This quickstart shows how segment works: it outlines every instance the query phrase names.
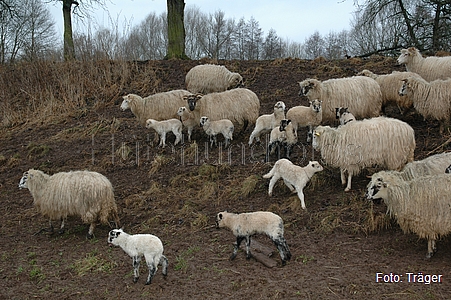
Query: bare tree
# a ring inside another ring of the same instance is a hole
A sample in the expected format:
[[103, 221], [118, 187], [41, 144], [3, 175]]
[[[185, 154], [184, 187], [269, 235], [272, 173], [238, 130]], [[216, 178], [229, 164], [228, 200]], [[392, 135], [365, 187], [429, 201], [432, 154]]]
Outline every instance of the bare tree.
[[308, 59], [313, 59], [320, 56], [324, 56], [325, 54], [325, 42], [323, 38], [321, 36], [317, 30], [316, 32], [306, 39], [306, 41], [304, 45], [305, 53]]

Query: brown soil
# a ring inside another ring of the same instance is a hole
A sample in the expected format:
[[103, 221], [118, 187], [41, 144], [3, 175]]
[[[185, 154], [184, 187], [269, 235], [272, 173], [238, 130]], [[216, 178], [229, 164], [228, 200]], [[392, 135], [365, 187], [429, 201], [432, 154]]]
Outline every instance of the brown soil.
[[[122, 99], [118, 96], [114, 101], [79, 115], [37, 126], [25, 124], [4, 130], [0, 140], [0, 178], [1, 250], [0, 271], [2, 282], [0, 299], [231, 299], [447, 299], [451, 291], [451, 241], [448, 237], [438, 241], [438, 251], [432, 259], [424, 260], [428, 243], [413, 234], [404, 234], [395, 223], [384, 216], [385, 206], [373, 204], [364, 199], [367, 177], [373, 170], [367, 170], [353, 180], [353, 191], [344, 194], [338, 170], [328, 167], [316, 175], [305, 189], [307, 210], [302, 210], [296, 197], [281, 182], [276, 187], [273, 197], [267, 197], [267, 181], [261, 177], [271, 168], [271, 163], [264, 163], [263, 147], [248, 148], [247, 143], [251, 128], [234, 138], [230, 154], [216, 148], [206, 151], [204, 145], [207, 140], [199, 130], [194, 135], [198, 148], [198, 157], [190, 144], [164, 149], [157, 148], [152, 135], [137, 123], [130, 111], [122, 112], [118, 107]], [[99, 225], [92, 240], [86, 240], [87, 226], [77, 217], [68, 218], [65, 234], [33, 234], [48, 224], [48, 220], [40, 215], [34, 206], [30, 193], [17, 187], [21, 174], [30, 168], [37, 168], [51, 174], [62, 171], [87, 169], [104, 173], [113, 184], [123, 227], [128, 233], [153, 233], [162, 239], [170, 265], [167, 277], [163, 278], [160, 267], [151, 285], [144, 285], [148, 267], [142, 263], [139, 282], [132, 283], [132, 260], [119, 248], [107, 247], [108, 226]], [[298, 82], [311, 76], [322, 80], [352, 75], [365, 68], [379, 74], [401, 69], [391, 58], [373, 58], [368, 60], [316, 61], [293, 60], [259, 61], [220, 61], [244, 76], [248, 87], [258, 95], [262, 103], [260, 113], [270, 113], [275, 102], [281, 100], [289, 107], [307, 103], [306, 99], [298, 97]], [[276, 250], [269, 239], [263, 236], [254, 237], [261, 243], [272, 248], [277, 266], [270, 269], [254, 259], [246, 260], [242, 250], [234, 261], [229, 261], [234, 237], [230, 231], [216, 229], [213, 224], [216, 213], [224, 210], [239, 212], [270, 210], [284, 218], [285, 236], [292, 251], [292, 260], [282, 267]], [[437, 122], [427, 122], [417, 115], [402, 116], [392, 107], [387, 114], [405, 120], [415, 129], [417, 144], [415, 157], [419, 159], [450, 149], [445, 143], [450, 136], [439, 136]], [[162, 91], [183, 87], [185, 74], [197, 61], [153, 61], [138, 64], [155, 70]], [[291, 157], [296, 164], [305, 165], [308, 160], [320, 158], [305, 141], [306, 131], [301, 131], [301, 142]], [[409, 274], [442, 275], [439, 283], [408, 282]], [[393, 283], [376, 282], [377, 273], [401, 275], [402, 282]], [[123, 91], [117, 91], [118, 95], [145, 90], [146, 77], [140, 82], [133, 82]], [[147, 95], [156, 91], [148, 89]]]

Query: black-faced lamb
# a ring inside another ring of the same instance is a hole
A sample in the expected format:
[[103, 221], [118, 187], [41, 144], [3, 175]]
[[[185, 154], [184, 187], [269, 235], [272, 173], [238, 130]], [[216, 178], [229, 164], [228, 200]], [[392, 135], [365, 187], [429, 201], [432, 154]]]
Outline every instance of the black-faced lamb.
[[433, 81], [439, 79], [444, 80], [451, 77], [451, 56], [443, 57], [432, 56], [423, 58], [419, 50], [413, 47], [409, 47], [411, 48], [401, 50], [401, 53], [397, 60], [398, 64], [404, 64], [407, 71], [416, 73], [420, 76], [427, 81]]
[[114, 199], [113, 187], [109, 180], [103, 175], [97, 172], [83, 171], [60, 172], [51, 176], [39, 170], [31, 169], [24, 173], [19, 183], [19, 189], [27, 188], [30, 192], [34, 200], [34, 204], [40, 213], [50, 219], [50, 230], [53, 232], [52, 220], [61, 220], [60, 233], [64, 232], [64, 223], [67, 217], [76, 215], [80, 216], [83, 222], [90, 225], [87, 237], [92, 238], [98, 220], [103, 224], [109, 224], [109, 216], [116, 224], [116, 226], [120, 226], [116, 203]]
[[159, 147], [166, 147], [166, 134], [171, 131], [176, 137], [174, 144], [175, 146], [181, 141], [182, 135], [182, 122], [177, 119], [172, 119], [160, 121], [157, 121], [153, 119], [148, 119], [146, 122], [146, 128], [155, 130], [160, 137]]
[[270, 139], [267, 150], [267, 154], [268, 158], [272, 154], [277, 150], [277, 157], [279, 157], [281, 153], [280, 150], [283, 149], [284, 151], [284, 157], [289, 158], [291, 154], [293, 146], [297, 143], [298, 139], [297, 135], [297, 131], [292, 124], [291, 120], [284, 119], [280, 121], [280, 126], [273, 128], [270, 134]]
[[284, 228], [283, 221], [281, 217], [271, 212], [259, 211], [255, 212], [235, 214], [226, 211], [217, 213], [216, 222], [216, 228], [229, 228], [235, 236], [237, 240], [232, 254], [230, 260], [235, 259], [242, 240], [246, 240], [246, 258], [251, 259], [250, 245], [251, 241], [251, 236], [255, 234], [266, 234], [275, 244], [279, 252], [282, 261], [282, 265], [285, 265], [287, 261], [291, 259], [291, 253], [284, 237]]
[[302, 127], [309, 127], [307, 138], [307, 142], [310, 143], [313, 131], [313, 127], [321, 124], [322, 120], [322, 101], [317, 99], [309, 101], [310, 105], [309, 107], [303, 106], [297, 106], [293, 107], [288, 110], [286, 118], [291, 120], [293, 124], [293, 127], [297, 130]]
[[249, 124], [254, 124], [259, 115], [260, 106], [260, 102], [256, 94], [249, 89], [241, 88], [237, 88], [228, 91], [208, 94], [206, 95], [196, 94], [198, 95], [191, 94], [184, 97], [185, 101], [187, 101], [189, 109], [193, 112], [194, 116], [198, 120], [203, 116], [207, 116], [212, 120], [230, 119], [237, 128], [237, 124], [242, 127], [243, 132]]
[[264, 175], [263, 174], [263, 178], [271, 178], [269, 185], [268, 192], [269, 196], [272, 196], [273, 188], [276, 182], [281, 178], [282, 178], [285, 184], [290, 190], [292, 192], [296, 192], [300, 200], [302, 209], [306, 208], [304, 197], [303, 189], [310, 180], [314, 174], [323, 170], [323, 167], [316, 161], [310, 161], [307, 166], [303, 167], [297, 166], [287, 159], [279, 159], [274, 165], [270, 172]]
[[225, 66], [209, 64], [195, 66], [189, 70], [186, 76], [185, 81], [187, 90], [193, 93], [197, 93], [206, 94], [216, 92], [220, 92], [235, 88], [243, 87], [243, 79], [240, 74], [229, 71]]
[[451, 190], [451, 176], [447, 174], [433, 175], [415, 178], [407, 181], [401, 177], [390, 172], [385, 172], [381, 174], [378, 173], [373, 175], [371, 181], [367, 187], [366, 198], [373, 200], [382, 199], [387, 206], [387, 214], [396, 218], [399, 225], [405, 233], [412, 232], [416, 234], [421, 238], [426, 238], [428, 241], [428, 249], [426, 258], [431, 258], [436, 251], [436, 241], [439, 237], [447, 235], [451, 232], [451, 200], [450, 196]]
[[322, 82], [315, 79], [307, 79], [299, 83], [300, 85], [300, 95], [307, 96], [309, 100], [317, 99], [322, 101], [322, 123], [333, 123], [335, 120], [335, 112], [334, 108], [339, 107], [348, 107], [357, 119], [367, 118], [379, 116], [382, 105], [382, 96], [380, 86], [374, 79], [363, 76], [352, 76], [354, 77], [331, 79]]
[[121, 247], [133, 260], [134, 277], [132, 282], [136, 283], [139, 278], [139, 268], [142, 257], [144, 256], [149, 272], [146, 282], [146, 285], [150, 284], [158, 269], [158, 265], [162, 264], [162, 273], [165, 277], [167, 274], [168, 260], [164, 254], [163, 256], [163, 245], [161, 241], [157, 236], [149, 234], [139, 234], [131, 235], [125, 232], [121, 229], [114, 229], [109, 232], [108, 243], [112, 245]]
[[200, 126], [204, 129], [205, 133], [209, 136], [210, 140], [210, 147], [212, 147], [214, 142], [217, 147], [217, 137], [216, 139], [217, 134], [221, 133], [225, 140], [225, 147], [229, 146], [229, 142], [234, 139], [233, 138], [234, 125], [230, 120], [226, 119], [219, 120], [215, 121], [211, 121], [208, 117], [202, 116], [200, 119]]
[[356, 120], [354, 115], [350, 112], [349, 112], [348, 108], [338, 107], [339, 108], [335, 108], [336, 114], [336, 118], [340, 120], [339, 121], [340, 125], [344, 125], [348, 123]]
[[274, 105], [273, 114], [265, 114], [258, 117], [256, 121], [255, 127], [250, 136], [248, 144], [252, 145], [254, 138], [255, 138], [257, 142], [260, 141], [260, 135], [269, 132], [274, 128], [280, 125], [280, 121], [285, 118], [285, 113], [286, 107], [284, 101], [279, 101]]
[[194, 127], [198, 125], [198, 120], [196, 120], [193, 113], [188, 110], [185, 106], [178, 108], [177, 114], [180, 118], [181, 123], [182, 121], [183, 126], [187, 127], [188, 137], [188, 141], [191, 142], [191, 137]]
[[439, 130], [442, 135], [444, 129], [449, 127], [451, 112], [451, 79], [443, 80], [440, 79], [429, 82], [421, 78], [415, 77], [409, 77], [404, 79], [400, 88], [399, 93], [401, 95], [406, 95], [411, 99], [412, 99], [415, 110], [425, 118], [428, 118], [438, 120], [440, 124]]
[[[318, 126], [314, 131], [312, 146], [316, 150], [321, 152], [321, 157], [325, 162], [333, 167], [339, 167], [340, 171], [342, 184], [346, 186], [345, 191], [350, 191], [352, 176], [359, 174], [362, 169], [369, 167], [377, 166], [384, 169], [400, 171], [406, 164], [414, 160], [415, 140], [415, 136], [414, 131], [411, 126], [404, 122], [397, 119], [382, 117], [353, 121], [344, 126], [340, 126], [337, 128], [332, 128], [328, 126]], [[348, 173], [347, 184], [345, 175], [346, 171]]]
[[179, 107], [184, 106], [186, 102], [183, 97], [190, 94], [190, 92], [183, 90], [174, 90], [172, 91], [159, 93], [143, 98], [135, 94], [129, 94], [123, 97], [123, 101], [120, 107], [123, 111], [130, 109], [143, 127], [148, 119], [153, 119], [159, 121], [178, 117], [176, 113]]

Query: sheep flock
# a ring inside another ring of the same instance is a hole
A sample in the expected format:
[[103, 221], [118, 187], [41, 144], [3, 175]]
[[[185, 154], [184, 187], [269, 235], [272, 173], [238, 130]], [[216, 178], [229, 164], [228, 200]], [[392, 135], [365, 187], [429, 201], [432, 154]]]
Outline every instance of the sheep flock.
[[[325, 184], [308, 184], [314, 179], [322, 177], [324, 173], [337, 174], [341, 180], [332, 179], [327, 184], [343, 184], [346, 193], [352, 191], [351, 179], [363, 171], [372, 176], [366, 191], [366, 199], [382, 199], [387, 207], [387, 214], [395, 219], [404, 232], [412, 232], [428, 241], [427, 259], [437, 251], [436, 241], [451, 232], [450, 190], [451, 178], [445, 171], [451, 164], [451, 156], [446, 152], [415, 161], [415, 131], [407, 122], [385, 115], [385, 107], [393, 103], [403, 112], [408, 111], [438, 121], [440, 134], [449, 133], [451, 109], [451, 78], [444, 77], [441, 67], [447, 68], [449, 61], [422, 57], [417, 49], [402, 49], [398, 62], [406, 65], [406, 71], [377, 75], [366, 69], [348, 78], [332, 78], [322, 81], [315, 78], [295, 78], [292, 82], [301, 88], [299, 95], [295, 95], [299, 105], [287, 107], [284, 100], [272, 95], [271, 111], [261, 108], [261, 100], [268, 95], [259, 95], [246, 86], [246, 79], [236, 72], [229, 71], [225, 66], [199, 65], [188, 71], [185, 81], [186, 90], [178, 89], [146, 95], [126, 94], [119, 109], [130, 110], [135, 118], [124, 118], [124, 122], [138, 122], [146, 134], [152, 129], [160, 136], [159, 146], [184, 147], [201, 142], [225, 148], [237, 146], [238, 137], [246, 141], [238, 146], [253, 149], [260, 147], [266, 150], [258, 162], [264, 164], [266, 171], [255, 174], [262, 186], [268, 186], [268, 195], [272, 197], [274, 188], [279, 189], [277, 193], [288, 199], [295, 192], [301, 205], [300, 214], [310, 214], [306, 206], [315, 190], [325, 188]], [[37, 211], [50, 219], [50, 230], [55, 219], [61, 221], [60, 231], [64, 232], [64, 222], [68, 216], [80, 216], [84, 224], [89, 224], [88, 238], [93, 238], [97, 223], [121, 228], [119, 214], [128, 212], [117, 208], [113, 186], [104, 174], [88, 171], [55, 172], [52, 176], [33, 168], [22, 174], [18, 187], [29, 189]], [[230, 261], [237, 256], [241, 242], [245, 241], [246, 259], [252, 258], [251, 235], [260, 234], [268, 235], [280, 254], [281, 266], [290, 267], [291, 252], [289, 248], [290, 240], [285, 240], [283, 216], [249, 206], [249, 211], [238, 213], [223, 211], [217, 214], [215, 221], [218, 228], [229, 228], [236, 238]], [[138, 281], [141, 256], [145, 257], [149, 272], [146, 284], [151, 283], [159, 264], [163, 269], [163, 276], [167, 275], [169, 261], [163, 253], [163, 241], [149, 233], [128, 234], [121, 229], [113, 229], [108, 236], [108, 243], [122, 248], [133, 260], [133, 282]], [[294, 151], [309, 146], [318, 157], [306, 160], [301, 151]], [[285, 149], [285, 157], [279, 150], [273, 163], [274, 149]], [[298, 138], [300, 132], [307, 130], [307, 140]], [[220, 132], [225, 143], [216, 143]], [[184, 128], [188, 134], [187, 142], [182, 138]], [[275, 186], [280, 178], [285, 185]], [[436, 74], [429, 74], [424, 70], [434, 70]]]

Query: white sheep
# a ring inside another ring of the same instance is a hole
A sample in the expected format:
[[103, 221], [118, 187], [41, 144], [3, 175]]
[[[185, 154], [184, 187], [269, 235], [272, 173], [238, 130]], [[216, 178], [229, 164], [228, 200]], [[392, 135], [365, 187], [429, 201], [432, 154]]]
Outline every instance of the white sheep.
[[413, 108], [413, 102], [409, 97], [405, 95], [403, 96], [399, 95], [399, 88], [402, 83], [402, 80], [410, 76], [422, 77], [417, 74], [412, 72], [402, 72], [394, 71], [389, 74], [384, 74], [378, 75], [368, 70], [364, 70], [357, 74], [358, 75], [366, 76], [375, 79], [380, 86], [382, 95], [382, 111], [385, 112], [385, 108], [390, 105], [396, 105], [401, 112], [406, 113]]
[[293, 126], [296, 130], [302, 127], [309, 127], [307, 138], [308, 144], [311, 140], [312, 133], [313, 131], [313, 127], [321, 124], [322, 120], [322, 101], [317, 99], [309, 101], [310, 107], [302, 106], [297, 106], [293, 107], [288, 110], [286, 118], [291, 120], [293, 122]]
[[141, 125], [145, 126], [146, 121], [149, 119], [153, 119], [159, 121], [173, 118], [177, 118], [176, 111], [177, 113], [178, 108], [185, 105], [185, 101], [183, 97], [190, 94], [187, 90], [174, 90], [155, 94], [143, 98], [135, 94], [129, 94], [123, 97], [123, 101], [120, 107], [123, 111], [130, 109], [136, 117]]
[[248, 144], [252, 145], [254, 138], [255, 138], [257, 142], [260, 141], [260, 135], [264, 133], [269, 132], [274, 128], [280, 125], [280, 121], [285, 118], [285, 111], [286, 107], [284, 101], [279, 101], [274, 105], [273, 114], [265, 114], [258, 117], [255, 124], [255, 127], [250, 136]]
[[282, 261], [282, 265], [285, 265], [287, 261], [291, 259], [291, 253], [284, 237], [284, 228], [283, 221], [281, 217], [271, 212], [259, 211], [255, 212], [235, 214], [226, 211], [217, 213], [216, 222], [216, 228], [229, 228], [235, 236], [237, 240], [232, 254], [230, 260], [235, 259], [242, 240], [246, 240], [246, 258], [250, 259], [251, 255], [250, 250], [251, 236], [255, 234], [266, 234], [275, 244], [279, 252]]
[[133, 260], [134, 277], [132, 282], [137, 283], [139, 276], [139, 269], [142, 256], [144, 256], [148, 267], [149, 273], [147, 278], [146, 285], [150, 284], [152, 279], [158, 270], [158, 265], [162, 264], [162, 273], [165, 277], [167, 274], [168, 260], [163, 254], [163, 245], [161, 241], [157, 236], [149, 234], [139, 234], [131, 235], [125, 232], [121, 229], [114, 229], [109, 232], [108, 243], [122, 248]]
[[39, 170], [31, 169], [24, 173], [19, 183], [19, 189], [27, 188], [30, 192], [34, 200], [34, 204], [40, 213], [50, 219], [50, 231], [53, 232], [52, 220], [61, 220], [60, 233], [64, 232], [64, 224], [67, 217], [76, 215], [80, 216], [83, 222], [90, 225], [87, 236], [88, 238], [92, 238], [98, 220], [103, 224], [109, 224], [108, 218], [112, 217], [117, 226], [120, 226], [116, 203], [114, 199], [113, 187], [109, 180], [103, 175], [97, 172], [83, 171], [60, 172], [51, 176]]
[[206, 134], [210, 137], [210, 147], [212, 147], [214, 143], [217, 147], [217, 140], [216, 135], [220, 133], [222, 134], [225, 140], [225, 147], [229, 146], [229, 142], [234, 139], [233, 138], [234, 125], [230, 120], [226, 119], [219, 120], [215, 121], [211, 121], [208, 117], [202, 116], [200, 119], [200, 125], [204, 130]]
[[297, 166], [287, 159], [279, 159], [274, 165], [270, 172], [264, 175], [263, 174], [263, 178], [271, 178], [269, 185], [268, 191], [268, 195], [272, 197], [273, 188], [276, 182], [281, 178], [282, 178], [285, 184], [290, 190], [292, 192], [297, 192], [298, 197], [300, 200], [302, 209], [306, 208], [304, 197], [303, 189], [310, 180], [314, 174], [323, 170], [323, 167], [316, 161], [310, 161], [307, 166], [303, 167]]
[[190, 111], [192, 111], [196, 119], [199, 120], [201, 116], [207, 116], [212, 120], [230, 119], [235, 125], [241, 125], [243, 132], [249, 124], [254, 124], [259, 115], [260, 105], [260, 101], [255, 93], [248, 89], [240, 88], [236, 88], [228, 91], [208, 94], [206, 95], [196, 94], [198, 95], [191, 94], [184, 97], [185, 101], [187, 101]]
[[356, 120], [354, 115], [350, 112], [349, 112], [348, 108], [338, 107], [339, 108], [335, 108], [336, 114], [336, 118], [340, 120], [339, 121], [340, 125], [344, 125], [348, 123]]
[[439, 79], [443, 79], [444, 80], [451, 77], [451, 56], [443, 57], [431, 56], [424, 59], [418, 49], [412, 47], [410, 48], [401, 50], [401, 53], [397, 60], [398, 64], [404, 64], [407, 71], [416, 73], [420, 76], [427, 81], [431, 81]]
[[444, 236], [451, 232], [451, 200], [450, 196], [451, 192], [451, 176], [447, 174], [433, 175], [415, 178], [411, 180], [407, 181], [398, 176], [385, 171], [383, 174], [374, 174], [367, 188], [366, 197], [373, 200], [382, 199], [387, 206], [387, 212], [390, 216], [395, 217], [402, 230], [406, 233], [411, 232], [415, 233], [421, 238], [426, 238], [428, 241], [428, 250], [426, 258], [430, 258], [436, 251], [436, 241], [440, 236]]
[[166, 134], [171, 131], [176, 137], [174, 144], [175, 146], [181, 141], [182, 135], [182, 122], [177, 119], [172, 119], [160, 121], [157, 121], [153, 119], [148, 119], [146, 122], [146, 128], [155, 130], [160, 137], [159, 147], [165, 147], [166, 145], [165, 140], [166, 142]]
[[188, 137], [188, 141], [191, 142], [191, 138], [192, 132], [195, 126], [198, 125], [198, 121], [194, 118], [194, 114], [188, 110], [184, 105], [183, 107], [179, 107], [177, 114], [180, 118], [181, 123], [182, 121], [183, 126], [187, 127]]
[[284, 119], [280, 121], [280, 126], [273, 128], [270, 134], [270, 139], [267, 150], [267, 156], [269, 159], [269, 155], [274, 153], [277, 149], [277, 156], [280, 157], [280, 149], [283, 148], [285, 152], [283, 156], [289, 158], [293, 147], [298, 141], [297, 135], [297, 131], [292, 124], [291, 120]]
[[231, 72], [224, 66], [208, 64], [196, 66], [189, 70], [186, 76], [185, 81], [187, 90], [193, 93], [197, 93], [206, 94], [216, 92], [220, 92], [239, 87], [243, 87], [243, 79], [241, 75], [237, 73]]
[[[339, 167], [340, 171], [342, 184], [346, 186], [345, 191], [350, 191], [352, 176], [359, 174], [361, 170], [368, 167], [377, 166], [384, 169], [400, 171], [405, 165], [414, 160], [415, 140], [415, 136], [414, 131], [411, 126], [404, 122], [397, 119], [382, 117], [376, 118], [360, 120], [351, 122], [344, 126], [340, 126], [337, 128], [332, 128], [328, 126], [318, 126], [314, 131], [312, 146], [316, 150], [321, 152], [321, 157], [325, 162], [333, 167]], [[347, 184], [345, 175], [346, 171], [348, 173]]]
[[441, 80], [440, 79], [429, 82], [421, 78], [413, 77], [405, 78], [399, 91], [399, 95], [406, 95], [411, 99], [412, 99], [415, 110], [425, 118], [430, 118], [439, 121], [440, 125], [439, 129], [441, 134], [443, 133], [444, 129], [449, 127], [451, 111], [451, 79]]
[[373, 117], [379, 116], [382, 104], [382, 96], [380, 86], [374, 79], [363, 76], [355, 76], [346, 78], [330, 79], [322, 82], [315, 79], [307, 79], [299, 83], [300, 85], [300, 95], [307, 96], [309, 100], [317, 99], [322, 101], [322, 122], [333, 123], [335, 119], [335, 112], [334, 108], [339, 107], [348, 107], [353, 113], [357, 119]]

